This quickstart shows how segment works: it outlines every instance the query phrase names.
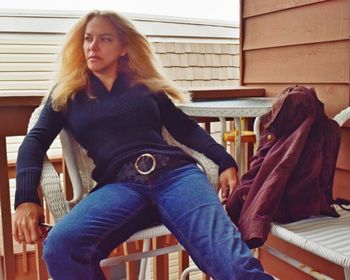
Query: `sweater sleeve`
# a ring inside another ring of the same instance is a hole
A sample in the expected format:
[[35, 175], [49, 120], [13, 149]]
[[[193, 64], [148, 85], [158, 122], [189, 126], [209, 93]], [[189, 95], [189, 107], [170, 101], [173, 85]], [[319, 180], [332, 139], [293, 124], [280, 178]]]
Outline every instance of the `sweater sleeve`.
[[37, 192], [37, 188], [39, 184], [42, 168], [43, 160], [46, 153], [51, 144], [62, 128], [63, 124], [63, 114], [52, 109], [50, 97], [46, 102], [36, 124], [25, 137], [18, 151], [16, 166], [16, 181], [15, 204], [15, 208], [20, 204], [24, 202], [33, 202], [40, 205], [40, 200]]
[[203, 129], [191, 118], [184, 113], [178, 108], [174, 104], [166, 94], [162, 93], [157, 95], [162, 123], [175, 139], [181, 143], [203, 154], [215, 162], [219, 167], [219, 174], [227, 168], [232, 167], [238, 168], [237, 164], [233, 157], [225, 150], [223, 146], [219, 144]]

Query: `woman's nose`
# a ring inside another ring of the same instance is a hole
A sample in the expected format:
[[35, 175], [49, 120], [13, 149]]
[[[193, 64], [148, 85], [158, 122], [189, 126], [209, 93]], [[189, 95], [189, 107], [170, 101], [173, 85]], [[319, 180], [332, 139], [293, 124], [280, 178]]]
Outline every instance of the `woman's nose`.
[[90, 47], [91, 48], [89, 49], [94, 50], [98, 49], [98, 44], [96, 39], [95, 39], [91, 42]]

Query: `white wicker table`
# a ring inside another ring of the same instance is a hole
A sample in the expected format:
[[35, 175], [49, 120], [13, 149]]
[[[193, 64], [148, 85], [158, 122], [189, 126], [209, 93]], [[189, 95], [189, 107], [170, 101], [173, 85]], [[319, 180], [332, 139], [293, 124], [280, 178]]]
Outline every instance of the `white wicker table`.
[[[220, 119], [221, 125], [221, 140], [223, 145], [223, 134], [226, 130], [226, 118], [234, 118], [235, 128], [239, 131], [241, 131], [241, 126], [240, 117], [249, 117], [256, 118], [266, 113], [271, 109], [274, 98], [264, 97], [246, 97], [244, 98], [237, 98], [226, 100], [196, 101], [187, 103], [177, 104], [180, 109], [188, 115], [194, 117], [216, 117]], [[235, 156], [239, 167], [244, 166], [244, 159], [241, 155], [241, 146], [240, 135], [239, 133], [235, 150]], [[258, 140], [259, 133], [258, 126], [258, 122], [254, 122], [254, 131], [256, 134]], [[240, 168], [240, 174], [244, 173], [244, 168]]]

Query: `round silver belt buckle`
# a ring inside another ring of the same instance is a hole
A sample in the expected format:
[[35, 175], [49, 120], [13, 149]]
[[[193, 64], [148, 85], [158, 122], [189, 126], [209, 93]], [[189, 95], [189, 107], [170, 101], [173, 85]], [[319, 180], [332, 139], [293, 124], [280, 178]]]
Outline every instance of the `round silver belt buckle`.
[[[140, 155], [136, 160], [134, 165], [136, 170], [140, 173], [140, 174], [145, 175], [149, 174], [155, 170], [156, 166], [156, 159], [152, 154], [146, 153], [141, 155]], [[144, 158], [145, 157], [150, 158], [152, 161], [152, 165], [150, 169], [145, 171], [141, 170], [139, 166], [139, 163], [142, 158]]]

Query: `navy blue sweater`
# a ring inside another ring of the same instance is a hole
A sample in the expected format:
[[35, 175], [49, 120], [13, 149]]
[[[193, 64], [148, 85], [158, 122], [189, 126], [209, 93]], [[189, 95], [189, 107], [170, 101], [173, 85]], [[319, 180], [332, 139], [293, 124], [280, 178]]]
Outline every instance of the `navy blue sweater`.
[[[179, 148], [168, 145], [162, 137], [161, 132], [162, 126], [166, 127], [175, 139], [181, 143], [202, 153], [219, 165], [219, 173], [232, 165], [237, 168], [235, 160], [227, 153], [223, 147], [214, 141], [206, 131], [174, 105], [165, 93], [152, 93], [143, 86], [129, 87], [121, 77], [114, 83], [112, 88], [109, 92], [95, 75], [91, 75], [88, 88], [77, 93], [73, 101], [70, 101], [65, 112], [57, 112], [52, 109], [50, 97], [46, 102], [38, 121], [34, 127], [25, 138], [19, 149], [17, 164], [15, 207], [24, 202], [41, 203], [37, 194], [44, 156], [51, 144], [63, 127], [69, 130], [76, 140], [88, 151], [88, 155], [92, 158], [96, 167], [93, 171], [92, 176], [99, 186], [112, 182], [118, 170], [123, 163], [130, 158], [146, 152], [166, 154], [173, 157], [194, 161]], [[96, 98], [89, 98], [87, 92], [92, 95]]]

